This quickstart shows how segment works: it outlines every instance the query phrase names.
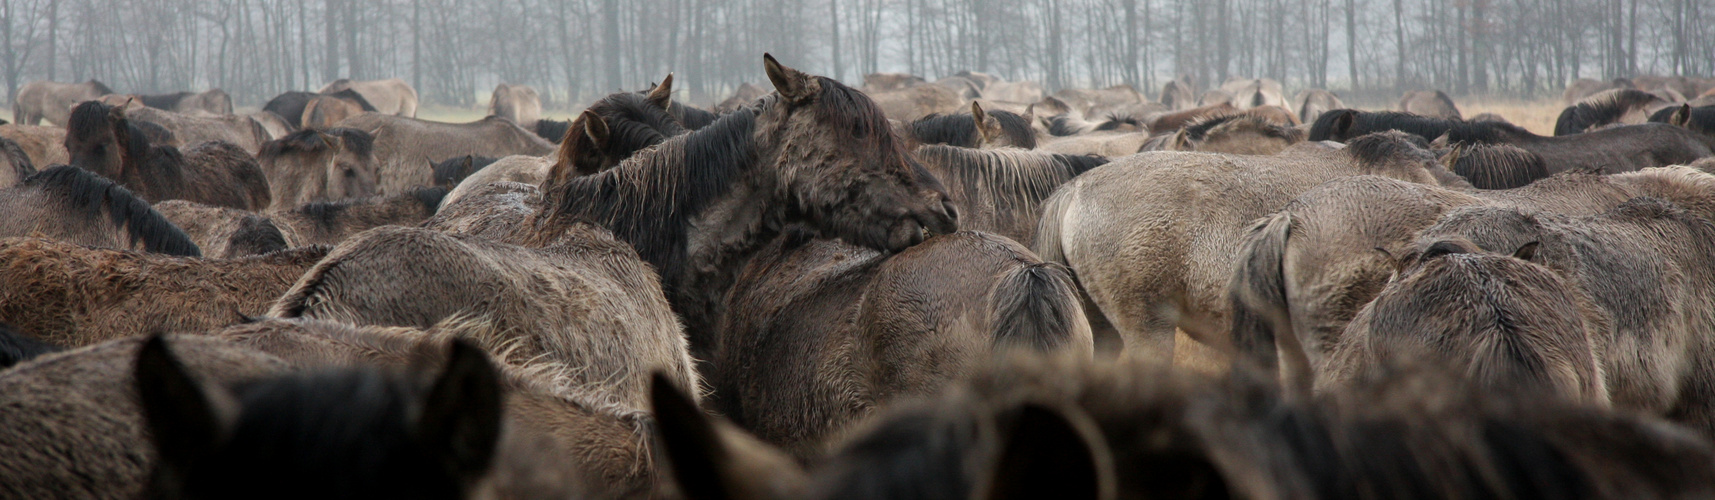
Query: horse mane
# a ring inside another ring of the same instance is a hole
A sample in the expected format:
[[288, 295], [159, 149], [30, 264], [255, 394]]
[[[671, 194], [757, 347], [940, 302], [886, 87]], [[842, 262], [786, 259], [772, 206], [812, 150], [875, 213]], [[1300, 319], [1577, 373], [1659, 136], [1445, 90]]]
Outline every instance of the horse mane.
[[543, 118], [537, 121], [534, 131], [538, 136], [556, 143], [560, 142], [570, 127], [571, 120], [555, 120]]
[[1353, 139], [1347, 143], [1346, 152], [1359, 162], [1368, 165], [1379, 165], [1401, 159], [1432, 162], [1436, 159], [1427, 149], [1429, 144], [1420, 137], [1397, 131], [1386, 131], [1366, 135]]
[[1059, 115], [1046, 118], [1048, 119], [1047, 130], [1050, 135], [1059, 136], [1067, 136], [1076, 135], [1083, 132], [1081, 125], [1083, 123], [1074, 123], [1072, 119], [1069, 115]]
[[370, 156], [373, 151], [373, 136], [367, 132], [352, 128], [339, 127], [319, 130], [306, 129], [294, 132], [284, 137], [265, 143], [257, 154], [259, 160], [273, 159], [291, 153], [316, 153], [335, 147], [322, 138], [324, 134], [340, 137], [347, 150], [362, 156]]
[[[477, 155], [465, 155], [449, 158], [433, 164], [433, 177], [436, 184], [455, 186], [465, 178], [483, 169], [499, 160], [499, 158]], [[464, 170], [468, 160], [469, 171]]]
[[353, 89], [349, 88], [343, 90], [326, 94], [325, 95], [351, 100], [357, 103], [363, 111], [370, 112], [375, 112], [378, 110], [371, 104], [360, 94]]
[[201, 257], [200, 250], [184, 232], [156, 211], [147, 203], [113, 181], [77, 167], [60, 165], [37, 173], [24, 180], [22, 184], [63, 200], [68, 208], [89, 219], [98, 219], [104, 211], [111, 223], [126, 228], [131, 245], [141, 241], [148, 252], [180, 256]]
[[1388, 111], [1367, 112], [1348, 109], [1339, 109], [1325, 112], [1312, 124], [1307, 140], [1314, 141], [1335, 140], [1333, 127], [1339, 116], [1346, 112], [1354, 113], [1354, 121], [1348, 133], [1348, 137], [1358, 137], [1369, 133], [1390, 130], [1397, 130], [1418, 136], [1428, 140], [1434, 140], [1452, 127], [1467, 122], [1425, 116], [1402, 112]]
[[1509, 145], [1472, 144], [1458, 147], [1450, 154], [1457, 155], [1452, 167], [1453, 172], [1466, 179], [1475, 187], [1481, 189], [1507, 189], [1521, 187], [1550, 175], [1545, 162], [1537, 154]]
[[1557, 120], [1553, 135], [1560, 136], [1581, 133], [1593, 126], [1617, 122], [1631, 107], [1659, 98], [1647, 92], [1634, 89], [1610, 89], [1585, 98], [1564, 109]]
[[1127, 125], [1134, 126], [1146, 130], [1148, 126], [1142, 118], [1128, 114], [1123, 114], [1118, 112], [1108, 114], [1103, 121], [1094, 127], [1093, 131], [1108, 131], [1117, 130], [1121, 127]]
[[917, 149], [914, 154], [923, 163], [936, 166], [942, 183], [954, 186], [968, 198], [976, 192], [986, 192], [996, 204], [998, 211], [1005, 212], [1039, 205], [1060, 186], [1084, 172], [1107, 163], [1108, 159], [1100, 156], [1051, 153], [1018, 149], [983, 150], [943, 145], [929, 145]]
[[1003, 133], [1007, 135], [1015, 147], [1026, 149], [1034, 149], [1037, 145], [1035, 132], [1030, 121], [1023, 116], [1009, 111], [1001, 110], [988, 110], [988, 114], [996, 119]]

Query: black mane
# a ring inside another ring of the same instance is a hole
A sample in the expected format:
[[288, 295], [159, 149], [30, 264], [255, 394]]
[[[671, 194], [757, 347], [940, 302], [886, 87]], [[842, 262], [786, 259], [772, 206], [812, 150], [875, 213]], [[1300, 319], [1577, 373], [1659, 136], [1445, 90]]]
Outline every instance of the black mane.
[[[1326, 111], [1312, 124], [1307, 141], [1323, 141], [1330, 140], [1342, 142], [1371, 133], [1389, 130], [1397, 130], [1421, 137], [1427, 141], [1433, 141], [1449, 129], [1465, 122], [1458, 120], [1444, 119], [1394, 111], [1366, 112], [1348, 109]], [[1353, 124], [1344, 134], [1336, 135], [1341, 131], [1333, 130], [1340, 116], [1348, 113], [1353, 114]]]
[[22, 184], [63, 200], [66, 206], [80, 215], [91, 220], [98, 219], [104, 211], [111, 223], [126, 228], [131, 245], [141, 241], [148, 252], [180, 256], [201, 257], [200, 250], [184, 232], [157, 212], [147, 203], [113, 181], [79, 168], [61, 165], [40, 172], [26, 179]]
[[[643, 94], [628, 92], [609, 94], [591, 106], [589, 110], [602, 117], [609, 129], [607, 150], [626, 157], [644, 148], [658, 144], [668, 138], [704, 128], [711, 124], [715, 114], [681, 105], [675, 101], [667, 112], [648, 102]], [[672, 109], [679, 109], [698, 121], [708, 117], [711, 121], [693, 126], [687, 123]]]
[[36, 173], [36, 168], [27, 153], [23, 151], [20, 145], [9, 139], [0, 136], [0, 156], [4, 156], [14, 170], [17, 178], [22, 179]]
[[698, 130], [711, 124], [721, 116], [717, 113], [675, 101], [669, 104], [668, 113], [676, 119], [685, 129]]
[[455, 187], [466, 178], [494, 163], [499, 158], [477, 155], [465, 155], [449, 158], [433, 164], [435, 186]]
[[137, 95], [138, 99], [147, 107], [171, 111], [186, 97], [193, 95], [191, 92], [177, 92], [177, 93], [150, 95]]
[[378, 110], [363, 97], [363, 96], [352, 89], [348, 88], [340, 91], [325, 94], [331, 96], [351, 100], [357, 103], [364, 112], [374, 112]]
[[1199, 141], [1206, 139], [1210, 131], [1221, 125], [1233, 122], [1249, 122], [1254, 129], [1266, 136], [1271, 137], [1291, 140], [1296, 138], [1294, 130], [1289, 128], [1276, 125], [1263, 118], [1257, 116], [1244, 114], [1225, 114], [1200, 119], [1186, 125], [1181, 129], [1190, 140]]
[[1463, 122], [1449, 128], [1445, 131], [1448, 145], [1461, 144], [1503, 144], [1509, 142], [1507, 137], [1529, 137], [1533, 135], [1527, 130], [1509, 123], [1499, 122]]

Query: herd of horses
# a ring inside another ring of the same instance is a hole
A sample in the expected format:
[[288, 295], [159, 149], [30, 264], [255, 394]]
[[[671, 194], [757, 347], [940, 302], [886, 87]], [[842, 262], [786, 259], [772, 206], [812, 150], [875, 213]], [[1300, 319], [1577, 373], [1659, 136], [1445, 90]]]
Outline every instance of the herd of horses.
[[1444, 92], [1407, 92], [1393, 112], [1352, 110], [1327, 90], [1303, 90], [1289, 100], [1276, 80], [1236, 78], [1208, 90], [1176, 78], [1154, 100], [1129, 87], [1056, 90], [967, 71], [931, 82], [908, 74], [869, 74], [859, 89], [763, 57], [768, 87], [747, 84], [709, 110], [673, 100], [673, 75], [643, 90], [605, 95], [568, 122], [545, 118], [536, 90], [504, 83], [495, 89], [488, 118], [461, 124], [416, 120], [417, 94], [401, 80], [337, 81], [316, 92], [290, 91], [241, 116], [223, 92], [120, 95], [100, 83], [30, 83], [18, 93], [13, 124], [0, 125], [0, 498], [286, 497], [830, 499], [837, 498], [1715, 498], [1715, 113], [1715, 81], [1683, 77], [1574, 82], [1553, 136], [1540, 136], [1491, 114], [1465, 118]]

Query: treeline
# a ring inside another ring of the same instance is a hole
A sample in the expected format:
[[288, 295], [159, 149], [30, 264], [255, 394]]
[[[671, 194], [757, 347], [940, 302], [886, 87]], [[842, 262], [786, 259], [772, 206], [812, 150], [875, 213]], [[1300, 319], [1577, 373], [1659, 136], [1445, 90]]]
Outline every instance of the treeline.
[[855, 82], [864, 73], [905, 71], [932, 77], [969, 69], [1042, 82], [1051, 89], [1132, 84], [1152, 93], [1165, 79], [1184, 74], [1208, 86], [1233, 75], [1272, 77], [1292, 88], [1326, 87], [1352, 94], [1390, 94], [1413, 88], [1441, 88], [1453, 93], [1535, 97], [1555, 93], [1575, 77], [1611, 78], [1641, 74], [1715, 74], [1715, 4], [1704, 0], [282, 0], [6, 0], [0, 3], [0, 59], [9, 97], [26, 81], [98, 79], [125, 93], [221, 87], [243, 105], [254, 105], [283, 90], [314, 89], [337, 77], [404, 77], [431, 103], [471, 105], [500, 81], [535, 85], [553, 105], [573, 103], [620, 88], [639, 88], [673, 70], [698, 102], [716, 99], [742, 82], [760, 80], [759, 56], [764, 50], [807, 70]]

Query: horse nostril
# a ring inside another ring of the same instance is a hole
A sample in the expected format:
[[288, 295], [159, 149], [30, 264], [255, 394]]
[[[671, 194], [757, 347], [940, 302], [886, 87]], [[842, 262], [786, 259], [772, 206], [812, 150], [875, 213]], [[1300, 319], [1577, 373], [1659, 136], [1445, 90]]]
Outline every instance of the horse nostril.
[[950, 221], [956, 223], [958, 220], [958, 211], [955, 205], [949, 200], [942, 200], [942, 208], [944, 213]]

